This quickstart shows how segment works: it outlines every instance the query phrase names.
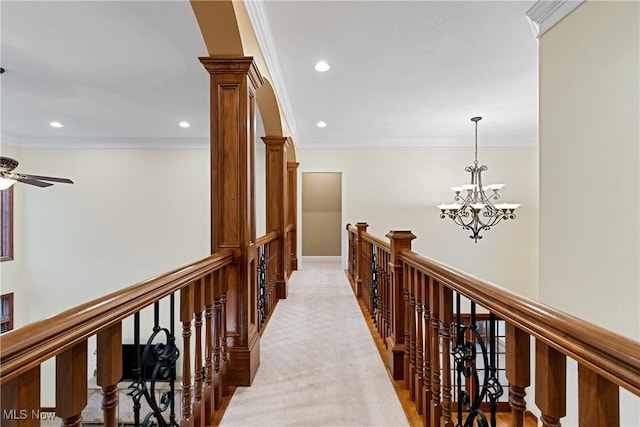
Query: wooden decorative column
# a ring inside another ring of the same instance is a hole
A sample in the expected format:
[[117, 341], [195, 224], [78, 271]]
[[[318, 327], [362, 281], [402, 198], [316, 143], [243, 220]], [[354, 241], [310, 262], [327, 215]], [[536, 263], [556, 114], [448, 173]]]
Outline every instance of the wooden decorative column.
[[227, 275], [228, 285], [226, 325], [229, 360], [229, 384], [246, 387], [251, 384], [259, 365], [258, 298], [255, 270], [256, 265], [255, 230], [254, 157], [256, 110], [256, 92], [263, 83], [263, 79], [252, 57], [214, 56], [199, 58], [210, 75], [211, 95], [211, 249], [213, 253], [222, 249], [231, 249], [235, 255], [235, 260]]
[[287, 150], [290, 140], [286, 137], [273, 137], [267, 136], [262, 138], [266, 146], [266, 151], [265, 155], [266, 161], [266, 224], [267, 232], [276, 231], [280, 237], [277, 246], [275, 260], [276, 288], [276, 298], [281, 299], [286, 299], [288, 293], [286, 276], [285, 255], [286, 239], [285, 230], [288, 224], [288, 216], [289, 212], [287, 204], [288, 198], [288, 192]]
[[288, 221], [293, 227], [291, 242], [290, 264], [288, 267], [289, 271], [298, 271], [297, 246], [297, 181], [298, 183], [297, 174], [299, 163], [291, 163], [287, 163], [287, 171], [288, 199], [287, 203], [288, 209]]
[[405, 310], [406, 308], [404, 298], [408, 291], [404, 283], [402, 267], [398, 259], [400, 249], [411, 249], [411, 241], [417, 237], [409, 231], [390, 231], [386, 236], [390, 241], [390, 256], [389, 268], [391, 275], [391, 335], [387, 338], [388, 360], [388, 366], [393, 379], [398, 380], [405, 378], [404, 373], [404, 356]]

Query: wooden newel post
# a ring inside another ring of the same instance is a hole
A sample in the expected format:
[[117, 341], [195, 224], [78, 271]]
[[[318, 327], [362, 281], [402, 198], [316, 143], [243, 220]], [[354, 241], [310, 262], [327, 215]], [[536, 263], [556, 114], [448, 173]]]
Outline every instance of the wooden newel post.
[[387, 339], [388, 359], [388, 367], [394, 380], [400, 380], [404, 378], [404, 360], [405, 344], [404, 340], [405, 328], [405, 309], [407, 309], [405, 302], [405, 295], [408, 299], [408, 289], [403, 277], [402, 267], [399, 261], [399, 252], [403, 249], [411, 249], [411, 241], [417, 237], [409, 231], [390, 231], [386, 236], [390, 241], [390, 254], [389, 269], [391, 276], [391, 331], [390, 335]]
[[365, 264], [365, 260], [362, 254], [362, 233], [367, 232], [368, 224], [364, 222], [359, 222], [354, 226], [357, 228], [356, 247], [356, 266], [357, 270], [355, 275], [356, 289], [356, 297], [361, 298], [363, 294], [363, 274], [367, 267]]

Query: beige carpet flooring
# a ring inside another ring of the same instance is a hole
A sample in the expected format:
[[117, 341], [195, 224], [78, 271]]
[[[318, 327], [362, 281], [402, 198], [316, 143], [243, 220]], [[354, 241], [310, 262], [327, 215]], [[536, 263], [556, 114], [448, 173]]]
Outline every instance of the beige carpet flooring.
[[409, 425], [385, 368], [381, 360], [356, 300], [339, 262], [305, 261], [298, 271], [294, 272], [289, 283], [289, 298], [279, 301], [261, 340], [261, 364], [251, 387], [239, 387], [235, 392], [221, 422], [221, 426], [403, 426]]

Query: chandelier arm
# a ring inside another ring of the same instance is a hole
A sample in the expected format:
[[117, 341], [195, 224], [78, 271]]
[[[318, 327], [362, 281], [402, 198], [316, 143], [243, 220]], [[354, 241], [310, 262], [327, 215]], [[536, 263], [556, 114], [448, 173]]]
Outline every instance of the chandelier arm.
[[463, 218], [465, 218], [469, 217], [469, 215], [468, 211], [461, 212], [459, 211], [458, 213], [451, 217], [457, 225], [464, 227], [468, 227], [475, 222], [473, 215], [470, 217], [468, 222], [465, 222]]

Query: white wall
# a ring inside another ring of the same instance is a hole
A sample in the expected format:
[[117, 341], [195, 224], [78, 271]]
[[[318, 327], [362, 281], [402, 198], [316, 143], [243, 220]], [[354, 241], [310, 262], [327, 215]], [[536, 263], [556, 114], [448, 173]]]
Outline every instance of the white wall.
[[23, 212], [16, 215], [23, 218], [24, 269], [19, 279], [31, 290], [28, 319], [35, 320], [207, 256], [210, 252], [208, 150], [65, 150], [21, 149], [21, 171], [48, 175], [69, 177], [76, 182], [72, 185], [57, 184], [45, 189], [23, 186]]
[[[449, 187], [469, 182], [469, 174], [463, 169], [473, 162], [473, 147], [460, 148], [382, 148], [362, 150], [342, 149], [297, 149], [301, 172], [338, 171], [343, 173], [343, 225], [364, 221], [370, 225], [369, 232], [383, 239], [390, 230], [410, 230], [418, 237], [412, 242], [415, 251], [525, 295], [530, 295], [535, 286], [537, 247], [532, 235], [537, 223], [537, 172], [534, 159], [538, 150], [533, 147], [509, 148], [480, 148], [479, 161], [490, 169], [483, 174], [484, 183], [506, 183], [502, 191], [504, 200], [523, 204], [516, 220], [502, 223], [484, 234], [484, 238], [476, 244], [468, 237], [469, 233], [457, 226], [449, 219], [441, 220], [436, 205], [443, 202], [451, 203], [453, 194]], [[343, 242], [343, 257], [346, 250]]]
[[[638, 164], [640, 157], [640, 6], [638, 2], [588, 1], [540, 38], [540, 299], [570, 313], [636, 340], [640, 339], [640, 193], [640, 174]], [[623, 395], [622, 425], [640, 426], [639, 399]], [[562, 425], [575, 425], [575, 384], [569, 387], [569, 415]]]
[[[36, 149], [18, 149], [3, 145], [3, 155], [11, 153], [20, 161], [19, 172], [68, 177], [76, 182], [72, 185], [57, 184], [48, 188], [38, 188], [19, 184], [15, 185], [16, 260], [2, 263], [2, 290], [16, 289], [17, 327], [46, 317], [95, 298], [208, 256], [210, 252], [209, 153], [207, 149], [180, 150]], [[54, 365], [50, 362], [42, 366], [42, 403], [47, 407], [53, 405]], [[132, 342], [132, 323], [128, 320], [123, 327], [124, 342]], [[89, 374], [93, 372], [95, 341], [89, 340]]]

